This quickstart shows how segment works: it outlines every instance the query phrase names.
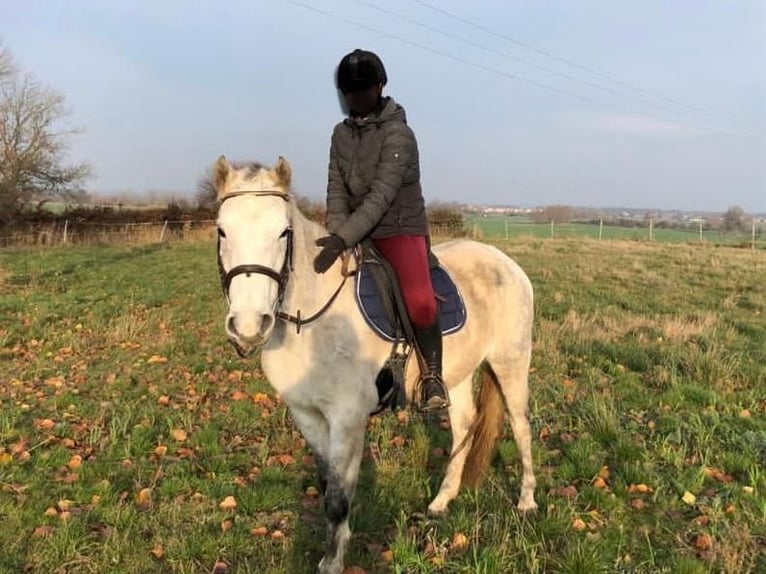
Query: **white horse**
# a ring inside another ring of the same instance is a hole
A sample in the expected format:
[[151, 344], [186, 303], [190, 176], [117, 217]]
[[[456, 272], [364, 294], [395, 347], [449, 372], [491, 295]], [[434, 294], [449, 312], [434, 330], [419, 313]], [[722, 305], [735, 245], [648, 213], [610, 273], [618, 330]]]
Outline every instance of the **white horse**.
[[[379, 403], [375, 380], [390, 353], [391, 345], [369, 329], [356, 304], [352, 282], [344, 283], [341, 260], [322, 276], [313, 272], [312, 261], [319, 250], [314, 241], [327, 231], [304, 217], [290, 195], [291, 167], [282, 157], [272, 169], [255, 164], [236, 169], [222, 156], [214, 166], [214, 183], [220, 202], [218, 217], [220, 275], [229, 304], [224, 326], [229, 338], [242, 354], [261, 348], [261, 366], [269, 382], [287, 404], [293, 418], [315, 454], [328, 524], [327, 549], [318, 567], [321, 574], [340, 574], [350, 533], [348, 517], [357, 482], [368, 416]], [[462, 484], [477, 485], [492, 459], [507, 407], [523, 470], [518, 508], [523, 512], [536, 509], [530, 426], [528, 420], [528, 372], [532, 347], [533, 291], [527, 276], [513, 260], [494, 247], [464, 239], [436, 246], [435, 251], [461, 290], [467, 310], [466, 325], [457, 333], [444, 337], [444, 378], [449, 388], [452, 453], [439, 492], [427, 508], [431, 515], [443, 514]], [[410, 361], [406, 373], [406, 392], [411, 399], [419, 369], [415, 361]], [[473, 395], [473, 375], [478, 368], [482, 374], [477, 409]]]

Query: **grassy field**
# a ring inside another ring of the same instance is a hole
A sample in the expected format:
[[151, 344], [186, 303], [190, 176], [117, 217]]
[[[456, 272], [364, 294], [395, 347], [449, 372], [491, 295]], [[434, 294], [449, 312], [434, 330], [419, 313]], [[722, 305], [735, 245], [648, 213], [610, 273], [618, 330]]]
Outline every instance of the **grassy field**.
[[[462, 492], [448, 516], [435, 522], [410, 519], [423, 510], [442, 477], [449, 438], [445, 422], [389, 414], [371, 419], [359, 493], [353, 512], [354, 537], [348, 557], [349, 572], [445, 573], [762, 573], [766, 571], [766, 259], [763, 251], [654, 243], [525, 238], [496, 243], [527, 269], [537, 292], [531, 407], [540, 509], [535, 517], [523, 520], [514, 509], [520, 475], [509, 429], [482, 489]], [[239, 360], [223, 340], [223, 312], [212, 241], [125, 247], [81, 247], [0, 251], [0, 553], [1, 573], [310, 573], [323, 551], [324, 528], [312, 458], [285, 409], [261, 377], [256, 360]]]
[[[466, 219], [466, 228], [477, 229], [481, 237], [488, 239], [507, 239], [527, 237], [550, 238], [552, 232], [550, 223], [535, 223], [522, 218], [497, 216], [479, 217], [474, 216]], [[653, 226], [651, 240], [660, 243], [679, 243], [750, 246], [752, 242], [752, 232], [724, 232], [719, 230], [703, 229], [701, 242], [698, 230], [664, 229]], [[566, 238], [599, 239], [599, 225], [584, 223], [554, 224], [553, 231], [554, 238]], [[625, 240], [650, 241], [649, 223], [646, 223], [643, 227], [637, 228], [603, 225], [602, 239], [611, 240]], [[755, 247], [762, 249], [766, 248], [766, 236], [762, 225], [756, 229]]]

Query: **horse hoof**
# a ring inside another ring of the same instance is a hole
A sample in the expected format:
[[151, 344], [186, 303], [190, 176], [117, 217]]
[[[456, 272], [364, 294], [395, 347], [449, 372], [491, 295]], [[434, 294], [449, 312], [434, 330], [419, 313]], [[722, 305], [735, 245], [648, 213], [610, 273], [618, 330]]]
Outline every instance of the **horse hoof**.
[[320, 562], [317, 571], [316, 569], [316, 574], [342, 574], [343, 568], [327, 566]]
[[528, 519], [534, 518], [537, 515], [538, 507], [536, 504], [534, 505], [522, 507], [517, 507], [523, 518]]
[[410, 515], [408, 521], [411, 524], [417, 524], [425, 522], [428, 520], [428, 516], [426, 514], [419, 512], [415, 512]]
[[444, 517], [447, 513], [447, 508], [439, 509], [434, 509], [428, 508], [426, 514], [427, 517], [431, 519], [438, 519]]

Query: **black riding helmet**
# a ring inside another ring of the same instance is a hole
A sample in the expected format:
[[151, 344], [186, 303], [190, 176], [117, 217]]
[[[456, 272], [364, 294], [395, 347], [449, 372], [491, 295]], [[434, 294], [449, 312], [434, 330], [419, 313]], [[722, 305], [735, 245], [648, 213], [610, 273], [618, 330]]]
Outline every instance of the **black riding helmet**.
[[374, 52], [357, 49], [342, 58], [336, 70], [336, 86], [343, 94], [359, 90], [368, 89], [376, 85], [387, 85], [387, 75], [382, 60]]

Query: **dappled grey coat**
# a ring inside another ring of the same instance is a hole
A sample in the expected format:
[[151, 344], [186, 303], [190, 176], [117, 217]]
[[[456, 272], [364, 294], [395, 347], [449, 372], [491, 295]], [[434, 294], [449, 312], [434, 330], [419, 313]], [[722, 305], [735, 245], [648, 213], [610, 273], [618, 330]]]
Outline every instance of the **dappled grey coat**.
[[327, 197], [327, 224], [329, 231], [341, 237], [350, 248], [368, 236], [375, 239], [401, 235], [427, 235], [428, 227], [420, 180], [419, 157], [417, 143], [413, 132], [406, 122], [405, 109], [390, 98], [386, 98], [381, 114], [362, 119], [349, 118], [336, 125], [332, 137], [329, 166]]

